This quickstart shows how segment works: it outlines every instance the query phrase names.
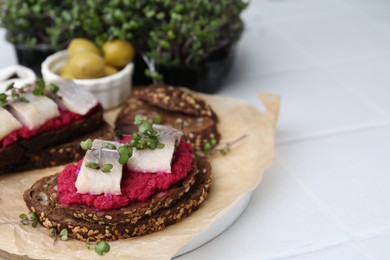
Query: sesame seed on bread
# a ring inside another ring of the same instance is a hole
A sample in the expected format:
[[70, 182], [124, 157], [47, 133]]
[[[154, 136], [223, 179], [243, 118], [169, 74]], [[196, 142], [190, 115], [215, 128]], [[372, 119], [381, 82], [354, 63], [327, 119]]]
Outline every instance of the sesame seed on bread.
[[[179, 197], [173, 197], [171, 202], [165, 207], [161, 207], [137, 220], [135, 224], [130, 221], [126, 221], [127, 217], [125, 214], [117, 214], [115, 218], [117, 223], [103, 224], [93, 218], [88, 221], [78, 217], [74, 217], [60, 206], [55, 190], [58, 174], [46, 177], [38, 181], [29, 189], [24, 192], [24, 199], [29, 209], [36, 213], [40, 223], [47, 228], [54, 228], [59, 232], [63, 229], [67, 229], [70, 237], [84, 241], [88, 238], [91, 241], [110, 241], [114, 240], [140, 236], [162, 230], [168, 226], [178, 222], [190, 215], [193, 211], [197, 210], [207, 196], [211, 185], [211, 168], [207, 158], [196, 155], [194, 162], [194, 167], [197, 173], [194, 177], [195, 181], [183, 195]], [[107, 213], [103, 217], [108, 220], [114, 220], [113, 216]], [[153, 205], [153, 198], [151, 198], [142, 206], [144, 209], [146, 204]], [[92, 210], [91, 215], [96, 214]]]
[[138, 130], [133, 122], [136, 115], [144, 115], [153, 118], [158, 115], [162, 116], [163, 120], [162, 124], [170, 126], [180, 130], [184, 125], [184, 138], [193, 145], [194, 149], [202, 152], [204, 144], [213, 140], [218, 143], [221, 137], [217, 128], [218, 118], [216, 114], [203, 98], [198, 95], [181, 88], [177, 88], [169, 86], [163, 86], [159, 85], [140, 88], [136, 88], [127, 99], [121, 111], [116, 120], [115, 128], [121, 130], [123, 133], [130, 134]]

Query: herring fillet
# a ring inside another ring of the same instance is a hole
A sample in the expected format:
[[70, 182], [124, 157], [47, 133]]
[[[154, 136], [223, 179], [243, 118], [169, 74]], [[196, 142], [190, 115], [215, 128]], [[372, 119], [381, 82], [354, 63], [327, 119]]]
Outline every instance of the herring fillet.
[[26, 94], [25, 97], [29, 102], [14, 102], [10, 104], [10, 111], [13, 116], [25, 126], [29, 129], [32, 130], [36, 129], [43, 125], [49, 120], [54, 118], [60, 116], [57, 104], [51, 99], [45, 96], [37, 96], [30, 94]]
[[23, 126], [14, 116], [5, 109], [4, 109], [0, 107], [0, 140], [1, 140], [9, 134], [18, 129], [22, 128]]
[[77, 84], [70, 80], [63, 79], [52, 82], [60, 87], [56, 94], [59, 97], [58, 102], [62, 103], [64, 107], [70, 111], [81, 115], [85, 115], [94, 107], [98, 104], [98, 100], [93, 94], [86, 90], [81, 86], [77, 85]]
[[153, 173], [160, 172], [171, 173], [171, 162], [172, 160], [176, 142], [181, 139], [183, 132], [173, 128], [160, 125], [153, 125], [154, 129], [160, 132], [160, 134], [158, 138], [160, 143], [164, 143], [164, 148], [161, 149], [157, 148], [153, 150], [148, 149], [140, 150], [133, 149], [133, 153], [132, 157], [128, 160], [127, 165], [128, 169], [132, 171], [143, 172], [149, 172]]
[[[122, 176], [122, 172], [123, 166], [118, 162], [119, 156], [117, 150], [113, 150], [102, 148], [102, 143], [109, 143], [117, 147], [123, 145], [117, 142], [107, 141], [96, 139], [93, 143], [92, 150], [88, 150], [86, 153], [75, 184], [78, 193], [84, 194], [87, 193], [97, 195], [102, 194], [109, 195], [107, 194], [118, 195], [122, 194], [120, 184]], [[99, 169], [94, 169], [86, 167], [87, 162], [99, 162], [100, 167], [106, 164], [112, 164], [113, 166], [110, 172], [106, 173], [103, 172]]]

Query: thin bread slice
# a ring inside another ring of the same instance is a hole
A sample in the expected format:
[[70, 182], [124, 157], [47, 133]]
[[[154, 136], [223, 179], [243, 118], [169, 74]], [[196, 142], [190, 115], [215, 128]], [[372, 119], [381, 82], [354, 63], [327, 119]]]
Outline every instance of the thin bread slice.
[[110, 241], [114, 240], [140, 236], [159, 231], [170, 225], [178, 222], [189, 215], [199, 207], [207, 196], [211, 185], [211, 170], [210, 165], [204, 156], [200, 160], [202, 167], [207, 166], [206, 168], [202, 168], [196, 176], [196, 181], [186, 193], [168, 207], [159, 209], [152, 214], [139, 220], [135, 224], [128, 222], [115, 225], [107, 225], [96, 222], [93, 223], [67, 215], [62, 208], [58, 208], [59, 203], [55, 192], [49, 191], [49, 186], [57, 181], [58, 174], [46, 177], [38, 181], [29, 189], [24, 192], [24, 199], [29, 209], [37, 214], [40, 223], [47, 228], [55, 228], [59, 233], [61, 229], [67, 229], [69, 233], [68, 236], [74, 238], [84, 241], [89, 238], [90, 241]]
[[134, 96], [153, 105], [169, 111], [178, 112], [191, 115], [200, 117], [205, 116], [210, 117], [217, 121], [217, 116], [214, 112], [211, 107], [204, 99], [190, 91], [184, 88], [180, 88], [171, 86], [161, 85], [152, 85], [150, 86], [136, 89], [132, 92]]
[[[213, 143], [214, 145], [218, 143], [221, 137], [217, 127], [217, 117], [214, 112], [209, 116], [195, 115], [193, 112], [189, 113], [186, 109], [180, 111], [171, 107], [165, 107], [161, 105], [160, 99], [157, 99], [154, 104], [150, 102], [151, 100], [146, 101], [137, 96], [141, 96], [142, 89], [136, 89], [133, 93], [126, 101], [123, 108], [117, 118], [115, 125], [116, 129], [120, 130], [124, 133], [130, 134], [138, 130], [137, 128], [133, 123], [135, 115], [144, 115], [153, 118], [161, 115], [163, 119], [162, 124], [170, 126], [177, 129], [184, 127], [183, 130], [186, 141], [192, 144], [195, 150], [203, 152], [205, 143]], [[185, 91], [178, 89], [173, 93], [185, 93]], [[183, 100], [183, 104], [189, 104], [187, 100]], [[148, 93], [152, 90], [147, 90], [143, 90]], [[201, 98], [196, 96], [197, 100], [201, 100]], [[211, 108], [206, 111], [212, 111]], [[166, 92], [165, 95], [170, 92]]]
[[79, 144], [81, 139], [90, 138], [106, 138], [108, 141], [114, 137], [113, 130], [103, 121], [103, 111], [99, 109], [91, 115], [81, 120], [74, 121], [70, 124], [55, 131], [51, 131], [42, 133], [29, 139], [23, 139], [5, 148], [0, 149], [0, 175], [5, 173], [18, 171], [35, 169], [48, 167], [65, 164], [80, 159], [84, 154]]
[[[190, 172], [185, 179], [181, 180], [178, 184], [174, 185], [167, 191], [156, 193], [145, 202], [138, 202], [117, 210], [109, 210], [105, 211], [101, 210], [97, 210], [90, 207], [76, 205], [62, 206], [57, 203], [56, 208], [64, 210], [62, 211], [71, 217], [83, 219], [88, 222], [96, 222], [102, 225], [116, 225], [120, 223], [130, 223], [135, 224], [140, 220], [151, 215], [162, 208], [166, 208], [173, 204], [185, 194], [189, 191], [191, 187], [195, 184], [196, 178], [200, 168], [209, 170], [209, 165], [206, 160], [201, 159], [201, 157], [195, 157]], [[51, 183], [48, 187], [48, 194], [56, 193], [56, 183]]]

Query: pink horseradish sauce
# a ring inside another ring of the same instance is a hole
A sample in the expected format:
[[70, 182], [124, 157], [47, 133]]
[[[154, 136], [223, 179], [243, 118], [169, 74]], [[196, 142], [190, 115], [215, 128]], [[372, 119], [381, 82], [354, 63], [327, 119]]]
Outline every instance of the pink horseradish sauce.
[[186, 177], [190, 173], [192, 161], [192, 146], [182, 140], [180, 144], [175, 150], [172, 161], [172, 173], [166, 173], [162, 172], [154, 173], [149, 173], [131, 172], [124, 166], [121, 184], [121, 195], [100, 195], [82, 194], [78, 193], [75, 184], [82, 162], [80, 160], [77, 165], [68, 165], [60, 174], [58, 178], [58, 184], [57, 195], [61, 204], [65, 206], [68, 205], [84, 205], [95, 208], [99, 210], [108, 210], [121, 208], [136, 202], [141, 202], [145, 201], [151, 196], [157, 192], [162, 192], [168, 190], [168, 188]]
[[14, 131], [5, 137], [0, 141], [0, 149], [5, 148], [11, 145], [21, 139], [29, 139], [32, 137], [44, 132], [54, 131], [59, 129], [69, 124], [74, 121], [81, 120], [86, 117], [87, 117], [92, 113], [101, 108], [100, 104], [90, 110], [85, 116], [78, 114], [72, 112], [59, 109], [60, 116], [47, 121], [45, 124], [38, 128], [33, 130], [28, 129], [27, 127], [23, 127], [19, 129]]

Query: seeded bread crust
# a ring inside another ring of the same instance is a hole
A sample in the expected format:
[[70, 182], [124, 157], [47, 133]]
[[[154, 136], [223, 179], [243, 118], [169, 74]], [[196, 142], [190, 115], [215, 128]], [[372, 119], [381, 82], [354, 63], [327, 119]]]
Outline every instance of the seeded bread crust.
[[[71, 217], [79, 218], [91, 223], [96, 222], [102, 225], [116, 225], [120, 223], [130, 223], [135, 224], [141, 219], [150, 216], [154, 213], [162, 208], [166, 208], [182, 197], [186, 193], [188, 192], [195, 183], [200, 167], [208, 169], [208, 165], [204, 165], [205, 163], [196, 156], [192, 165], [191, 170], [187, 177], [169, 189], [169, 191], [161, 192], [155, 194], [145, 202], [134, 203], [131, 205], [117, 210], [101, 211], [88, 207], [82, 206], [67, 206], [63, 207], [59, 203], [54, 206]], [[56, 192], [55, 183], [53, 183], [48, 186], [48, 193], [51, 194]]]
[[29, 209], [37, 214], [40, 223], [47, 228], [55, 228], [59, 233], [61, 229], [67, 229], [69, 233], [68, 236], [77, 239], [85, 241], [88, 237], [90, 241], [110, 241], [140, 236], [159, 231], [170, 225], [178, 222], [184, 218], [190, 215], [193, 211], [197, 210], [207, 196], [211, 185], [211, 168], [209, 162], [205, 157], [197, 158], [199, 174], [196, 175], [195, 182], [185, 194], [165, 208], [161, 208], [148, 216], [141, 219], [135, 223], [127, 222], [114, 225], [99, 224], [98, 222], [90, 222], [70, 216], [61, 209], [55, 207], [59, 204], [56, 193], [51, 191], [49, 187], [57, 182], [58, 174], [46, 177], [38, 181], [29, 189], [24, 192], [24, 199]]
[[213, 118], [215, 120], [217, 120], [217, 116], [206, 101], [199, 96], [192, 93], [181, 88], [171, 86], [157, 85], [152, 85], [147, 87], [135, 89], [133, 93], [134, 96], [140, 99], [163, 109], [170, 111], [179, 112], [191, 115], [198, 116], [205, 116]]
[[[115, 124], [116, 128], [127, 134], [131, 134], [138, 129], [133, 123], [135, 115], [145, 115], [151, 117], [155, 117], [160, 114], [164, 119], [162, 124], [170, 126], [180, 130], [184, 126], [183, 130], [186, 141], [192, 144], [195, 150], [202, 151], [205, 143], [214, 139], [217, 144], [221, 138], [217, 128], [218, 118], [207, 103], [201, 97], [181, 89], [170, 87], [155, 87], [139, 88], [133, 91], [125, 103], [123, 108], [118, 116]], [[199, 109], [195, 108], [199, 105]], [[154, 93], [154, 90], [159, 92]]]
[[103, 121], [103, 110], [99, 109], [88, 117], [81, 120], [74, 121], [70, 124], [55, 131], [51, 131], [42, 133], [29, 139], [21, 140], [7, 147], [0, 150], [0, 175], [4, 173], [42, 168], [65, 164], [80, 159], [84, 154], [79, 144], [81, 139], [90, 138], [106, 138], [107, 141], [114, 137], [113, 130]]

